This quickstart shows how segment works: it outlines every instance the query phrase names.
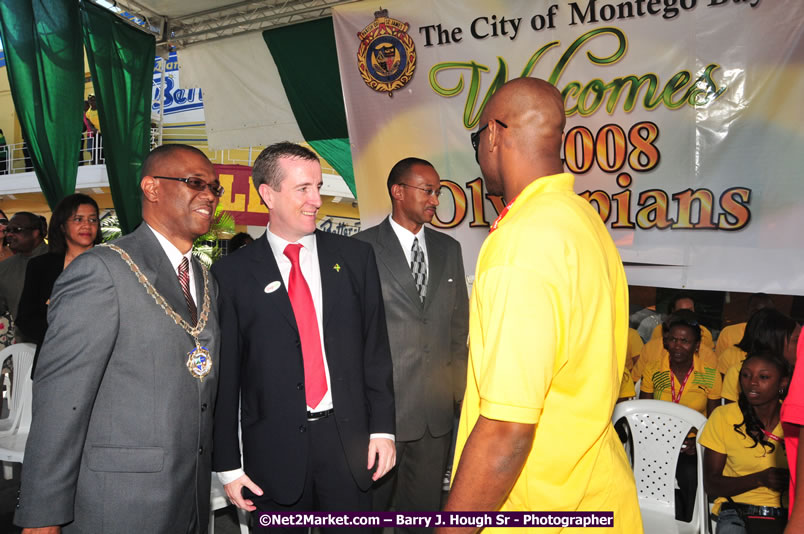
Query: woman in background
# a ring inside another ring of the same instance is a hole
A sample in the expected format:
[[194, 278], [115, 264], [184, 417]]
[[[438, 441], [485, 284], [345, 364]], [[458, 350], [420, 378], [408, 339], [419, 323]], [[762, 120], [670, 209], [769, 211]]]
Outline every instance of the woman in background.
[[728, 402], [736, 402], [739, 394], [739, 376], [741, 365], [746, 353], [769, 352], [783, 357], [793, 368], [796, 360], [795, 352], [801, 328], [794, 320], [775, 309], [768, 308], [757, 311], [749, 320], [743, 338], [740, 343], [728, 349], [722, 353], [718, 369], [724, 368], [720, 365], [725, 363], [726, 367], [721, 396]]
[[21, 296], [16, 324], [18, 341], [29, 342], [37, 345], [37, 352], [34, 359], [35, 368], [39, 348], [44, 339], [47, 328], [47, 312], [50, 296], [56, 280], [65, 268], [79, 255], [100, 242], [99, 211], [97, 204], [92, 198], [83, 194], [77, 193], [66, 197], [58, 204], [52, 214], [48, 238], [49, 249], [48, 253], [30, 260], [27, 266], [24, 288]]
[[739, 377], [741, 388], [738, 402], [717, 407], [710, 416], [698, 441], [704, 448], [704, 484], [708, 495], [717, 497], [713, 513], [718, 513], [717, 534], [782, 533], [787, 519], [787, 510], [781, 507], [781, 493], [788, 485], [787, 461], [784, 450], [784, 438], [780, 418], [781, 400], [790, 382], [790, 365], [779, 355], [765, 351], [750, 353], [742, 363]]

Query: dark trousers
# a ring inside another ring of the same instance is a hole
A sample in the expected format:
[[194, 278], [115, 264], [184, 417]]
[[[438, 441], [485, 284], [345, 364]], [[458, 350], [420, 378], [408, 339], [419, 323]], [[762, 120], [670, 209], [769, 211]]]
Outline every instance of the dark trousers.
[[[371, 511], [371, 498], [368, 492], [360, 490], [353, 477], [342, 447], [334, 416], [309, 422], [307, 434], [310, 440], [309, 454], [304, 488], [299, 500], [289, 506], [267, 500], [254, 501], [258, 509], [253, 514], [254, 525], [259, 525], [259, 514], [265, 512], [340, 511]], [[308, 528], [287, 527], [257, 527], [257, 532], [286, 533], [306, 532]], [[354, 527], [321, 528], [321, 533], [328, 534], [354, 532]]]
[[[680, 489], [676, 490], [676, 519], [689, 522], [692, 518], [697, 490], [697, 456], [681, 453], [679, 456], [676, 471], [676, 479]], [[707, 509], [702, 513], [708, 513]]]
[[[375, 511], [387, 511], [393, 506], [396, 511], [435, 512], [441, 509], [442, 484], [452, 438], [452, 432], [436, 437], [432, 436], [428, 429], [422, 438], [416, 441], [396, 442], [396, 466], [373, 487], [372, 506]], [[433, 530], [428, 528], [396, 527], [395, 532], [427, 533]]]

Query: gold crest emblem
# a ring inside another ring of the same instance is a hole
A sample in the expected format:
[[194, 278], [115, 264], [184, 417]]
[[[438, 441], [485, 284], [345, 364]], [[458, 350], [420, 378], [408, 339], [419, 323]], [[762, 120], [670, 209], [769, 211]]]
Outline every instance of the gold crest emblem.
[[357, 35], [361, 42], [357, 52], [358, 64], [358, 69], [364, 81], [368, 86], [376, 91], [386, 92], [392, 97], [392, 91], [402, 88], [411, 80], [415, 69], [416, 57], [415, 46], [413, 40], [407, 32], [410, 24], [388, 17], [388, 10], [380, 8], [375, 14], [375, 20], [361, 31]]

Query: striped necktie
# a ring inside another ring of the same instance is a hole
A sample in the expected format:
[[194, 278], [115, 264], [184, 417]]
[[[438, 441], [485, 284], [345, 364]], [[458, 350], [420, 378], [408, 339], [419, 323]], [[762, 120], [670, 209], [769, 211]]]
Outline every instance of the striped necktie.
[[427, 276], [427, 267], [425, 260], [424, 253], [418, 242], [418, 238], [414, 238], [411, 250], [411, 262], [410, 266], [419, 295], [421, 302], [424, 302], [426, 296]]
[[197, 308], [190, 292], [189, 281], [189, 262], [187, 257], [183, 257], [178, 269], [178, 277], [186, 302], [191, 319], [191, 324], [195, 325], [197, 321]]

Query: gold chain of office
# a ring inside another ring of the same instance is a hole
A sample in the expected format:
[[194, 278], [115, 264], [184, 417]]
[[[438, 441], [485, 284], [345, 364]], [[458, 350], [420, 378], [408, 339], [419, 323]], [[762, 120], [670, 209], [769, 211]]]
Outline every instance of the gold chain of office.
[[204, 284], [204, 295], [202, 308], [196, 325], [193, 327], [186, 321], [169, 305], [165, 299], [153, 286], [129, 255], [129, 254], [119, 247], [113, 244], [108, 243], [100, 246], [105, 246], [117, 252], [135, 275], [140, 283], [154, 300], [177, 325], [181, 327], [196, 340], [205, 327], [208, 319], [210, 308], [210, 300], [208, 288], [208, 273], [206, 269], [202, 269]]

